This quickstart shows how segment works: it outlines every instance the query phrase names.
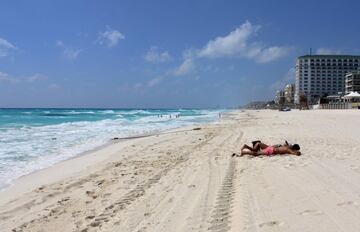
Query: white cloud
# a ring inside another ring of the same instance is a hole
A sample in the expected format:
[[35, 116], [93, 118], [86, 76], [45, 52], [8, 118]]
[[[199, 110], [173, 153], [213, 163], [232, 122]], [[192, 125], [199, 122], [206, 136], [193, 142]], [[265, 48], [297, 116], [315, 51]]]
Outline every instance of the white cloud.
[[144, 55], [144, 59], [149, 62], [156, 63], [160, 63], [169, 61], [172, 59], [170, 55], [167, 51], [161, 52], [159, 50], [156, 46], [154, 46], [150, 48], [148, 52]]
[[148, 87], [152, 87], [160, 83], [163, 79], [162, 77], [156, 77], [152, 79], [147, 83]]
[[192, 58], [196, 56], [198, 52], [199, 51], [193, 48], [189, 48], [191, 49], [185, 49], [182, 54], [183, 58], [183, 59]]
[[319, 48], [316, 50], [316, 54], [321, 55], [327, 55], [336, 54], [340, 54], [341, 52], [342, 51], [330, 48]]
[[5, 82], [13, 84], [22, 83], [31, 83], [39, 81], [46, 80], [47, 78], [47, 77], [41, 74], [37, 73], [33, 75], [29, 76], [22, 76], [18, 77], [8, 74], [9, 73], [0, 72], [0, 82]]
[[82, 50], [78, 49], [74, 49], [67, 46], [60, 40], [57, 40], [56, 42], [56, 46], [62, 48], [63, 50], [62, 55], [67, 59], [71, 60], [75, 60], [79, 55]]
[[70, 60], [75, 60], [78, 56], [80, 54], [81, 50], [77, 49], [79, 50], [69, 49], [71, 48], [66, 48], [63, 52], [63, 56], [66, 58]]
[[140, 83], [135, 83], [133, 86], [133, 87], [135, 90], [142, 89], [143, 85], [143, 83], [139, 82]]
[[0, 57], [5, 57], [9, 55], [9, 54], [12, 50], [16, 50], [17, 48], [12, 44], [8, 41], [6, 39], [0, 38]]
[[220, 36], [207, 42], [207, 44], [201, 49], [186, 49], [183, 53], [183, 63], [172, 72], [173, 75], [179, 76], [188, 74], [191, 71], [195, 69], [195, 60], [201, 58], [213, 58], [236, 57], [241, 57], [253, 60], [259, 63], [267, 63], [276, 60], [289, 54], [292, 49], [291, 47], [279, 46], [272, 46], [268, 47], [257, 41], [251, 41], [252, 37], [254, 37], [261, 27], [260, 25], [253, 25], [248, 21], [247, 21], [225, 36]]
[[6, 73], [0, 72], [0, 82], [6, 82], [14, 84], [12, 83], [17, 83], [20, 81], [16, 78], [12, 77], [8, 74]]
[[106, 26], [106, 30], [103, 32], [99, 32], [98, 39], [98, 43], [102, 45], [102, 44], [106, 44], [109, 48], [112, 47], [116, 46], [121, 39], [125, 39], [125, 37], [123, 34], [116, 30], [111, 28], [108, 26]]
[[34, 82], [44, 80], [48, 79], [47, 78], [46, 76], [36, 73], [36, 74], [26, 77], [25, 80], [28, 82]]
[[218, 57], [230, 56], [242, 53], [247, 49], [247, 40], [260, 29], [260, 26], [253, 26], [250, 22], [246, 21], [245, 23], [231, 32], [226, 36], [222, 37], [218, 37], [213, 40], [210, 40], [204, 48], [200, 50], [198, 55], [201, 57], [215, 58]]
[[195, 69], [195, 65], [193, 60], [192, 58], [188, 58], [184, 60], [182, 64], [173, 71], [173, 74], [177, 76], [180, 76], [185, 75], [194, 70]]
[[273, 61], [285, 56], [291, 51], [291, 48], [286, 47], [282, 47], [274, 46], [275, 47], [271, 47], [263, 49], [258, 55], [255, 59], [259, 62], [261, 63], [265, 63]]
[[260, 63], [265, 63], [273, 61], [287, 55], [291, 50], [291, 48], [287, 47], [274, 46], [270, 47], [265, 47], [262, 43], [258, 42], [250, 42], [251, 38], [260, 30], [261, 26], [257, 25], [252, 25], [248, 20], [246, 22], [227, 35], [222, 37], [218, 37], [214, 39], [209, 41], [202, 49], [198, 51], [197, 56], [200, 57], [212, 58], [229, 57], [243, 57], [254, 60]]
[[63, 42], [61, 40], [57, 40], [56, 42], [56, 46], [60, 47], [64, 47], [65, 46]]

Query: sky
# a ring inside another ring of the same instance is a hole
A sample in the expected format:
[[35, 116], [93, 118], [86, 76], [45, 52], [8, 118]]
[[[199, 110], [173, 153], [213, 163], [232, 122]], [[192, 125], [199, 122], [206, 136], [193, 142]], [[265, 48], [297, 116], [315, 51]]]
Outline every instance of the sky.
[[34, 107], [127, 108], [188, 108], [235, 107], [256, 100], [272, 100], [276, 90], [295, 80], [294, 68], [297, 56], [306, 55], [312, 47], [313, 54], [360, 54], [359, 0], [328, 1], [251, 0], [203, 0], [105, 1], [18, 1], [4, 0], [0, 4], [0, 107]]

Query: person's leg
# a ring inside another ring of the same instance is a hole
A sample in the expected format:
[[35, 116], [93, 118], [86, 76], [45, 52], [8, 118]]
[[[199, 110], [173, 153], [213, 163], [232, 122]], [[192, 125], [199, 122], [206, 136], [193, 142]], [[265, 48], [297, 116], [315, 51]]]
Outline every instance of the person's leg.
[[245, 149], [247, 149], [251, 151], [254, 151], [253, 148], [245, 144], [244, 144], [242, 148], [241, 147], [241, 151]]
[[257, 151], [256, 153], [256, 151], [252, 151], [247, 149], [248, 150], [242, 150], [240, 156], [248, 155], [255, 156], [256, 156]]
[[264, 148], [268, 147], [268, 145], [258, 142], [260, 143], [256, 143], [256, 144], [253, 149], [252, 147], [251, 147], [245, 144], [243, 146], [241, 149], [242, 150], [247, 149], [254, 152], [259, 151], [261, 150], [259, 149], [266, 149]]
[[241, 153], [240, 157], [241, 156], [247, 155], [256, 156], [265, 155], [267, 154], [262, 151], [256, 151], [246, 150], [242, 150]]

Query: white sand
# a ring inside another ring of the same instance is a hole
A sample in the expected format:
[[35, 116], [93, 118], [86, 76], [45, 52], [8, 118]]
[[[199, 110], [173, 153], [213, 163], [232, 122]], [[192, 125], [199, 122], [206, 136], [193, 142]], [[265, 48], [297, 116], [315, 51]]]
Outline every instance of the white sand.
[[[84, 231], [278, 231], [360, 231], [360, 131], [356, 128], [360, 121], [360, 111], [294, 111], [288, 112], [266, 111], [235, 112], [219, 123], [202, 126], [200, 130], [192, 130], [186, 127], [186, 131], [120, 142], [90, 154], [67, 161], [25, 177], [17, 181], [14, 186], [0, 194], [0, 231]], [[257, 138], [269, 143], [281, 143], [286, 139], [290, 142], [298, 142], [302, 148], [303, 156], [245, 157], [230, 158], [232, 153], [239, 150], [243, 143], [248, 143]]]

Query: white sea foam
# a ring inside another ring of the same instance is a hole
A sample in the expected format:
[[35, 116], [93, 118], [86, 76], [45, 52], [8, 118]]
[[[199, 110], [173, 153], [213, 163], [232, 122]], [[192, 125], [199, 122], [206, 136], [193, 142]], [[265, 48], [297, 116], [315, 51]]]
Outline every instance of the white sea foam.
[[[109, 114], [117, 114], [116, 118], [102, 120], [89, 122], [90, 121], [68, 122], [51, 125], [11, 127], [0, 131], [0, 141], [2, 145], [0, 148], [0, 189], [9, 184], [15, 179], [21, 176], [40, 169], [48, 167], [60, 161], [68, 159], [86, 151], [93, 149], [106, 143], [113, 137], [123, 137], [149, 133], [175, 128], [182, 126], [214, 120], [217, 116], [217, 112], [206, 112], [206, 114], [176, 118], [173, 116], [182, 112], [171, 112], [172, 118], [170, 119], [169, 112], [163, 113], [164, 117], [160, 117], [157, 113], [144, 110], [117, 111], [109, 110], [104, 110]], [[140, 116], [130, 120], [128, 116], [144, 114], [149, 116]], [[84, 111], [75, 111], [71, 114], [84, 113]], [[205, 113], [202, 111], [198, 111], [199, 114]], [[85, 111], [88, 113], [94, 111]], [[57, 113], [48, 111], [50, 113]]]
[[113, 110], [105, 110], [100, 113], [107, 114], [113, 114], [116, 112]]

